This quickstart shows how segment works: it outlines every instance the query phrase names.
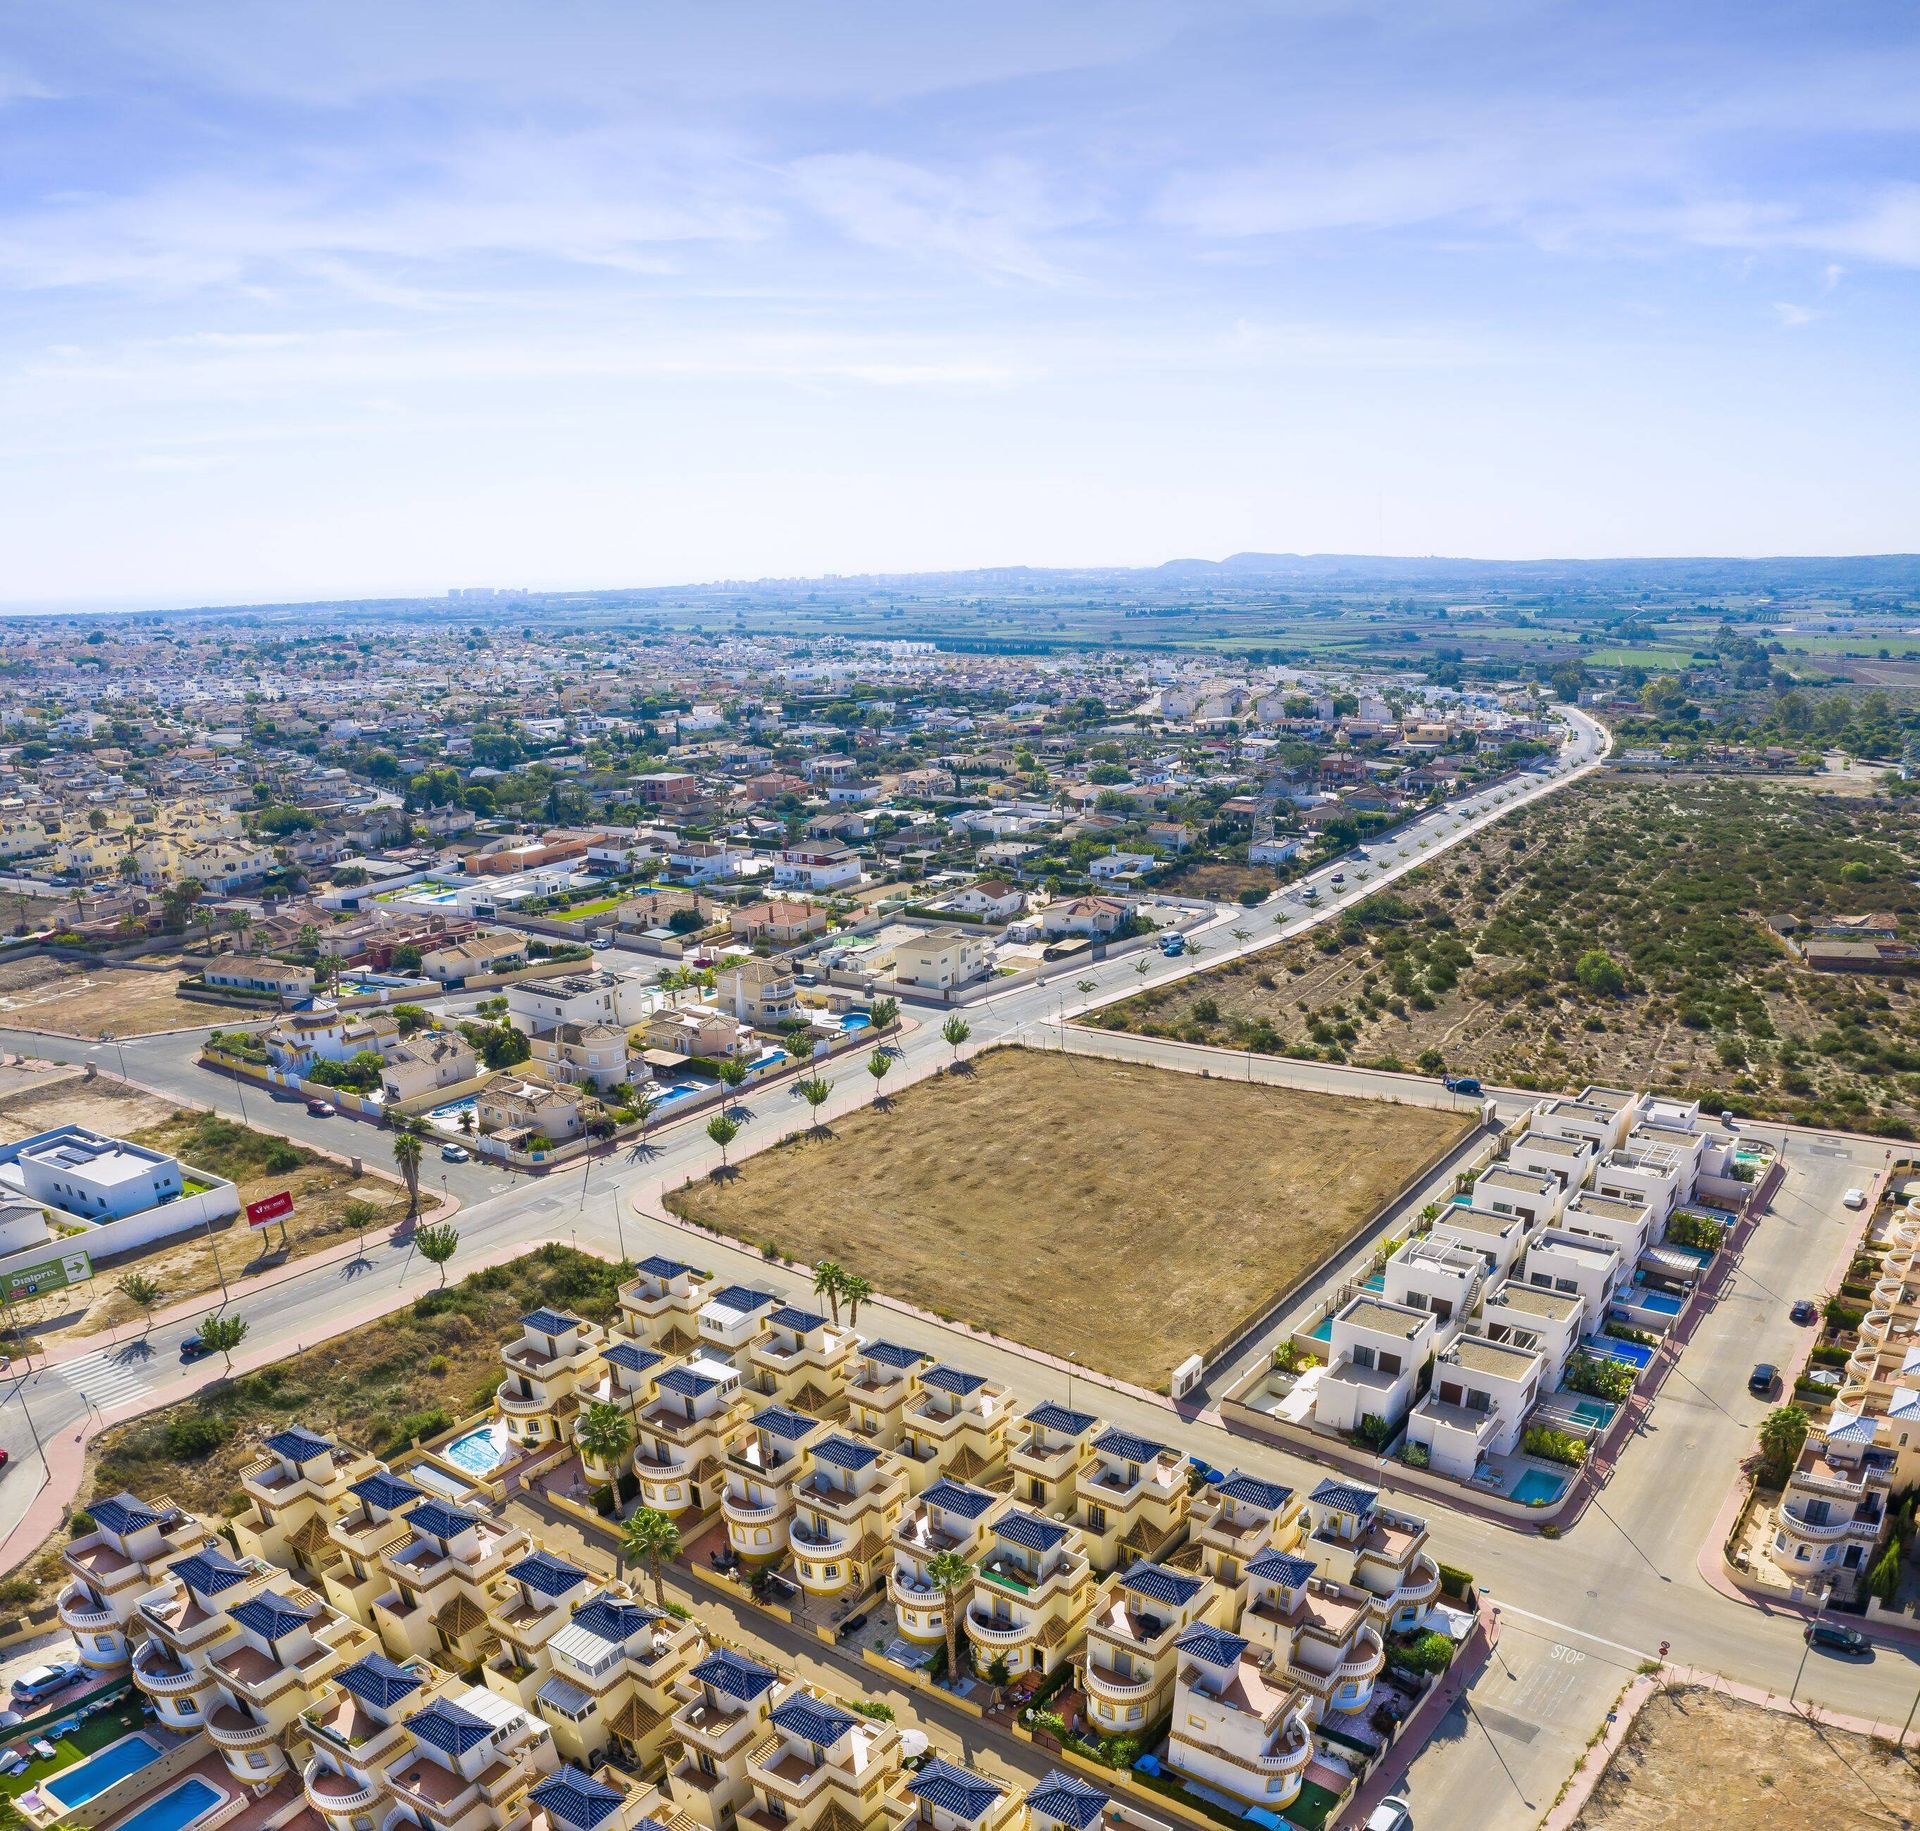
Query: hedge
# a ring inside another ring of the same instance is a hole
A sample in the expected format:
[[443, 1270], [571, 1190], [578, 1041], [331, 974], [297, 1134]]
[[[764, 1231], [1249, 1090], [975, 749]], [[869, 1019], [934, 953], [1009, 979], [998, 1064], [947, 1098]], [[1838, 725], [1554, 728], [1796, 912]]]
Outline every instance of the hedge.
[[1464, 1600], [1473, 1589], [1474, 1579], [1470, 1573], [1441, 1561], [1437, 1566], [1441, 1589], [1447, 1596]]

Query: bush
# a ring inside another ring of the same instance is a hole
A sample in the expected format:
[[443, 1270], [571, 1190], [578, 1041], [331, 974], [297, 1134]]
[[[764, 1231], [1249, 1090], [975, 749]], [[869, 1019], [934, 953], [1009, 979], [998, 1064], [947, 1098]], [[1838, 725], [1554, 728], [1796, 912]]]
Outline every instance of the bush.
[[1584, 1353], [1576, 1353], [1569, 1362], [1563, 1383], [1571, 1390], [1617, 1403], [1626, 1400], [1634, 1390], [1633, 1370], [1623, 1363]]
[[418, 1441], [434, 1436], [451, 1428], [455, 1420], [445, 1408], [437, 1406], [405, 1416], [392, 1426], [386, 1447], [378, 1453], [385, 1459], [398, 1455]]
[[167, 1453], [177, 1461], [197, 1460], [211, 1454], [226, 1442], [230, 1434], [229, 1427], [219, 1418], [202, 1414], [193, 1414], [173, 1420], [166, 1429]]
[[1390, 1648], [1389, 1659], [1394, 1665], [1421, 1675], [1436, 1675], [1448, 1669], [1454, 1654], [1454, 1645], [1446, 1634], [1428, 1630]]
[[1537, 1425], [1528, 1428], [1524, 1433], [1521, 1447], [1525, 1453], [1555, 1462], [1573, 1466], [1583, 1463], [1587, 1455], [1587, 1444], [1568, 1434]]
[[1698, 1250], [1717, 1252], [1723, 1242], [1725, 1231], [1723, 1225], [1707, 1217], [1683, 1209], [1672, 1216], [1667, 1225], [1667, 1237], [1678, 1244]]
[[1467, 1597], [1473, 1589], [1474, 1579], [1470, 1573], [1441, 1561], [1437, 1567], [1442, 1592], [1454, 1600], [1461, 1600]]

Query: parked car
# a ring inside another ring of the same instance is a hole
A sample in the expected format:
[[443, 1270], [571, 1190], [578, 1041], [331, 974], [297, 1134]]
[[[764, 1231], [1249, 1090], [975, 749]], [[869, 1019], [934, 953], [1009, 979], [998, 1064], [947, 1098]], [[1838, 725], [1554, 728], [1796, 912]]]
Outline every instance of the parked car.
[[1856, 1210], [1864, 1208], [1866, 1204], [1866, 1196], [1864, 1190], [1857, 1188], [1848, 1188], [1843, 1197], [1843, 1204], [1847, 1209]]
[[10, 1464], [10, 1451], [0, 1448], [0, 1471], [3, 1471]]
[[1809, 1645], [1855, 1656], [1872, 1653], [1872, 1644], [1862, 1632], [1856, 1629], [1825, 1621], [1817, 1621], [1807, 1624], [1803, 1637]]
[[612, 945], [612, 940], [610, 936], [601, 935], [593, 938], [590, 946], [595, 950], [602, 951], [610, 949]]
[[1749, 1378], [1748, 1387], [1750, 1393], [1763, 1398], [1771, 1395], [1778, 1380], [1778, 1370], [1773, 1364], [1761, 1363], [1755, 1366]]
[[466, 1163], [471, 1161], [471, 1153], [463, 1146], [456, 1143], [449, 1142], [443, 1144], [440, 1149], [441, 1160], [451, 1163]]
[[1802, 1299], [1794, 1302], [1790, 1310], [1790, 1320], [1797, 1324], [1810, 1324], [1818, 1320], [1820, 1313], [1819, 1307], [1813, 1300]]
[[330, 1117], [335, 1111], [334, 1107], [327, 1101], [317, 1098], [310, 1098], [305, 1103], [307, 1112], [313, 1116], [324, 1117]]
[[32, 1701], [51, 1696], [75, 1682], [82, 1676], [84, 1668], [75, 1662], [52, 1662], [28, 1669], [13, 1681], [13, 1694], [18, 1698]]
[[1390, 1795], [1381, 1801], [1367, 1819], [1364, 1831], [1408, 1831], [1412, 1824], [1410, 1806], [1403, 1797]]

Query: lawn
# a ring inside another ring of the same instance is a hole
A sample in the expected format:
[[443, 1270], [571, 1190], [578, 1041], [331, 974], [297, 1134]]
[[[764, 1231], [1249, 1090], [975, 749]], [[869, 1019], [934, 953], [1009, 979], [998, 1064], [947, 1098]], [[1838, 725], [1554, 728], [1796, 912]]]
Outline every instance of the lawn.
[[1920, 1117], [1920, 981], [1810, 972], [1768, 927], [1769, 919], [1887, 912], [1920, 941], [1920, 827], [1909, 806], [1800, 785], [1724, 779], [1601, 776], [1518, 813], [1303, 937], [1103, 1009], [1090, 1020], [1107, 1027], [1277, 1053], [1436, 1072], [1441, 1067], [1519, 1088], [1574, 1089], [1591, 1082], [1656, 1086], [1754, 1116], [1910, 1136]]
[[1576, 1823], [1576, 1831], [1772, 1831], [1785, 1824], [1814, 1824], [1835, 1828], [1910, 1824], [1920, 1813], [1920, 1777], [1912, 1760], [1882, 1744], [1694, 1688], [1675, 1688], [1647, 1701]]
[[752, 1158], [728, 1180], [685, 1187], [668, 1198], [675, 1213], [807, 1263], [831, 1257], [891, 1295], [1151, 1387], [1164, 1385], [1173, 1366], [1218, 1338], [1356, 1232], [1419, 1164], [1464, 1132], [1467, 1120], [1438, 1110], [1340, 1098], [1077, 1057], [1009, 1049], [980, 1056], [970, 1072], [926, 1082], [814, 1139], [807, 1135]]
[[[69, 1734], [54, 1740], [55, 1755], [50, 1759], [33, 1759], [19, 1775], [0, 1775], [0, 1801], [6, 1802], [10, 1815], [12, 1801], [42, 1781], [140, 1728], [147, 1720], [144, 1700], [131, 1688], [118, 1706], [76, 1726]], [[7, 1732], [0, 1745], [22, 1749], [29, 1738], [45, 1732], [38, 1726], [60, 1720], [64, 1713], [55, 1707]], [[92, 1701], [91, 1696], [78, 1700], [81, 1705]]]

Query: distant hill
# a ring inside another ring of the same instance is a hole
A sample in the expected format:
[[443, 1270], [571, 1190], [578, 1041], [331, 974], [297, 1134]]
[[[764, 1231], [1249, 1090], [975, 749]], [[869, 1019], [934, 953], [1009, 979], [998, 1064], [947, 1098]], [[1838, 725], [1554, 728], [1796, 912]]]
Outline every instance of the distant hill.
[[1730, 558], [1712, 556], [1504, 561], [1463, 558], [1242, 552], [1222, 560], [1176, 559], [1148, 571], [1170, 582], [1252, 582], [1468, 587], [1560, 584], [1614, 589], [1795, 591], [1920, 590], [1920, 554]]

